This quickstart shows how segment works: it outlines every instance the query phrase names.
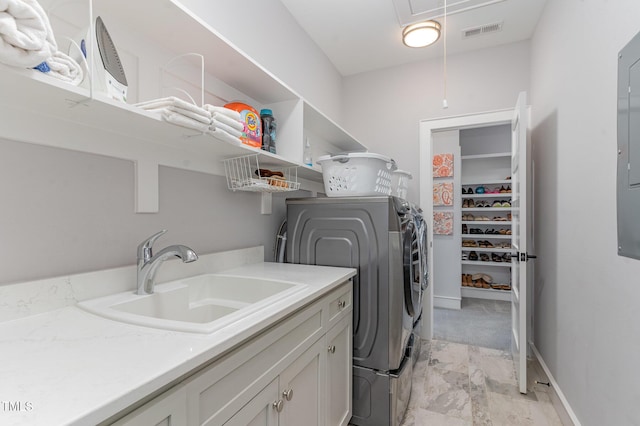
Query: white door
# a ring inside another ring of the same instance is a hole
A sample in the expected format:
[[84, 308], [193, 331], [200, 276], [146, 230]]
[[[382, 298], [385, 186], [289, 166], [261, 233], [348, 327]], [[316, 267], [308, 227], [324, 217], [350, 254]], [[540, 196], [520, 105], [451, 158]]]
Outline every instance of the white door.
[[511, 174], [512, 186], [512, 234], [513, 254], [511, 271], [512, 279], [511, 285], [512, 305], [512, 351], [520, 393], [527, 394], [527, 353], [528, 349], [527, 324], [527, 295], [528, 275], [532, 269], [526, 262], [530, 257], [527, 251], [532, 241], [530, 229], [531, 228], [530, 177], [529, 157], [528, 153], [529, 145], [527, 136], [528, 120], [526, 101], [526, 92], [521, 92], [518, 98], [512, 122], [512, 170]]

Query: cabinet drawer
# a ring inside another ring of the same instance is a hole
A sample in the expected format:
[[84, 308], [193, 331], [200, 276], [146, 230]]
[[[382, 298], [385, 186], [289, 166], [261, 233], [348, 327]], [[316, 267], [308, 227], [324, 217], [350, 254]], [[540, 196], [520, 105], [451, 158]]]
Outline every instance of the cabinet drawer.
[[350, 279], [346, 284], [334, 291], [329, 297], [328, 329], [331, 327], [337, 322], [344, 317], [345, 313], [352, 311], [352, 282]]

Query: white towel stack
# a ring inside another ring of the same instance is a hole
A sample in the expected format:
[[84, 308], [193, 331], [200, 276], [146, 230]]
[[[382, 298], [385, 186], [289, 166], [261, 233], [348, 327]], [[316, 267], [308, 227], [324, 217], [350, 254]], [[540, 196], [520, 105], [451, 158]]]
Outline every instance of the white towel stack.
[[27, 68], [35, 68], [50, 76], [75, 85], [80, 84], [84, 77], [84, 73], [78, 63], [58, 49], [48, 17], [40, 5], [36, 0], [0, 0], [0, 62], [16, 67]]
[[212, 122], [211, 112], [178, 98], [172, 96], [139, 103], [134, 105], [145, 110], [156, 113], [157, 116], [163, 120], [182, 127], [197, 130], [203, 133], [208, 132]]
[[203, 107], [212, 114], [212, 121], [209, 129], [209, 133], [228, 142], [237, 144], [242, 142], [240, 138], [243, 134], [244, 126], [240, 112], [223, 107], [214, 106], [206, 103]]

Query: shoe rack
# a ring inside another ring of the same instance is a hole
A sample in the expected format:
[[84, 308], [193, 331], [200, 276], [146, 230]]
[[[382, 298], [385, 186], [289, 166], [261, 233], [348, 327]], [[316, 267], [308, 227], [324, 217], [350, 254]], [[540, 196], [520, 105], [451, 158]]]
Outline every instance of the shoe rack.
[[[462, 152], [461, 161], [462, 175], [460, 188], [457, 189], [460, 198], [461, 248], [461, 297], [469, 297], [509, 301], [511, 288], [512, 216], [511, 202], [512, 192], [510, 176], [511, 151], [477, 153], [481, 151], [476, 141], [474, 148], [465, 150], [464, 139], [461, 134], [461, 144]], [[509, 147], [510, 138], [504, 142], [501, 148]], [[495, 144], [485, 149], [489, 150], [496, 148]], [[465, 151], [472, 151], [472, 154], [465, 155]], [[503, 128], [498, 134], [506, 134]]]

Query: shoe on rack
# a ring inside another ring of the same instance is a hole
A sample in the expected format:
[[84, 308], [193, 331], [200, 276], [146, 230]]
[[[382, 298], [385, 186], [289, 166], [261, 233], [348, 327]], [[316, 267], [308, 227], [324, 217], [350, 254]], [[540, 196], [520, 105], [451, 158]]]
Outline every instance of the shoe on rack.
[[493, 278], [490, 275], [486, 274], [482, 274], [482, 277], [485, 282], [491, 284], [493, 282]]
[[484, 253], [480, 253], [480, 261], [486, 262], [490, 261], [490, 258], [488, 254]]
[[509, 208], [511, 207], [511, 203], [510, 202], [505, 200], [501, 202], [502, 206], [502, 207]]
[[512, 192], [511, 187], [509, 184], [506, 189], [507, 194], [508, 193], [511, 193]]
[[462, 194], [467, 194], [467, 192], [465, 188], [463, 186], [462, 190]]
[[462, 252], [461, 260], [468, 260], [468, 252]]
[[504, 262], [511, 262], [511, 254], [507, 253], [505, 253], [504, 255], [503, 253], [502, 260]]
[[462, 234], [468, 234], [468, 226], [465, 224], [463, 224], [462, 227]]
[[480, 186], [476, 188], [475, 191], [476, 194], [484, 194], [485, 192], [485, 188], [482, 186]]
[[501, 263], [503, 259], [500, 255], [496, 253], [492, 253], [491, 255], [491, 259], [492, 261], [497, 263]]
[[502, 185], [499, 191], [499, 193], [506, 193], [507, 191], [505, 187], [503, 186]]
[[478, 255], [476, 251], [471, 251], [469, 254], [468, 259], [471, 261], [477, 261], [478, 259]]
[[490, 241], [486, 240], [484, 242], [486, 247], [489, 248], [494, 248], [494, 246]]

